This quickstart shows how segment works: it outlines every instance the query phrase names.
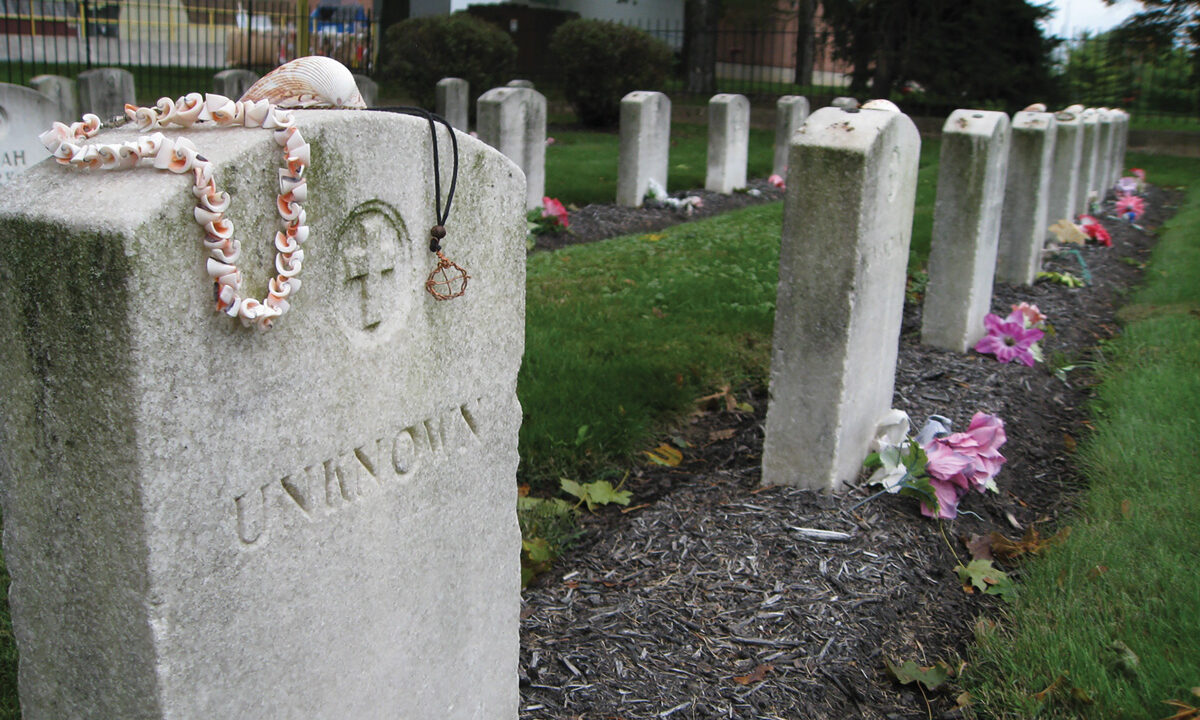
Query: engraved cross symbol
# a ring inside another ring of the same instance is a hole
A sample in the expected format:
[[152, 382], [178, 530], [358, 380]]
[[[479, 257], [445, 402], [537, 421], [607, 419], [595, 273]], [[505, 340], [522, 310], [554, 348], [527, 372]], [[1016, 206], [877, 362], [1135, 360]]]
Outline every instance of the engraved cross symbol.
[[350, 232], [354, 234], [343, 245], [346, 283], [361, 281], [361, 293], [363, 328], [369, 330], [378, 326], [384, 315], [384, 282], [394, 271], [396, 263], [394, 241], [394, 234], [389, 234], [387, 225], [380, 227], [375, 223], [360, 222]]

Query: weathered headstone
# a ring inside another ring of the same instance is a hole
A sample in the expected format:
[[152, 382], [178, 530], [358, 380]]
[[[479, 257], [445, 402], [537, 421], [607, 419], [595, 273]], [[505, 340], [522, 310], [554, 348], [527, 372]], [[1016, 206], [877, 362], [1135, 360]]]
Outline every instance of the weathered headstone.
[[878, 419], [891, 407], [902, 314], [921, 139], [913, 122], [904, 114], [876, 109], [852, 113], [836, 108], [822, 108], [813, 113], [791, 142], [783, 227], [762, 477], [763, 485], [783, 484], [834, 490], [858, 474]]
[[737, 94], [717, 94], [711, 98], [708, 104], [708, 128], [707, 167], [705, 188], [710, 191], [728, 194], [745, 187], [747, 182], [750, 106], [747, 97]]
[[31, 87], [54, 101], [58, 107], [58, 115], [57, 120], [69, 124], [81, 118], [75, 80], [57, 75], [37, 75], [30, 80]]
[[477, 131], [480, 139], [497, 149], [516, 163], [525, 174], [527, 183], [526, 206], [531, 209], [542, 207], [545, 179], [546, 99], [542, 94], [527, 88], [504, 87], [490, 89], [477, 100]]
[[227, 69], [213, 74], [213, 92], [235, 100], [239, 99], [252, 85], [261, 78], [258, 74], [246, 69]]
[[136, 95], [133, 75], [127, 70], [116, 68], [100, 68], [81, 72], [77, 78], [77, 88], [81, 112], [97, 114], [103, 121], [118, 117], [124, 118], [124, 105], [129, 104], [136, 104]]
[[[214, 312], [190, 172], [180, 175], [150, 169], [82, 172], [43, 162], [0, 198], [0, 364], [5, 390], [0, 396], [0, 474], [14, 632], [20, 653], [20, 693], [24, 718], [517, 718], [520, 537], [515, 514], [519, 407], [514, 390], [524, 342], [524, 182], [515, 164], [468, 136], [458, 137], [462, 168], [443, 247], [473, 277], [463, 297], [438, 303], [424, 289], [437, 260], [427, 249], [435, 212], [429, 127], [423, 119], [384, 113], [311, 110], [295, 113], [304, 137], [338, 162], [311, 166], [306, 206], [310, 229], [302, 286], [275, 328], [264, 334]], [[218, 184], [232, 194], [247, 286], [263, 293], [272, 264], [279, 148], [270, 130], [164, 130], [166, 136], [189, 136], [215, 165]], [[120, 128], [97, 137], [109, 143], [134, 139], [136, 130]]]
[[0, 82], [0, 183], [6, 183], [35, 164], [50, 156], [38, 138], [39, 134], [49, 129], [53, 122], [60, 120], [61, 109], [58, 104], [50, 98], [31, 88]]
[[950, 114], [943, 127], [937, 192], [928, 269], [929, 281], [923, 304], [921, 339], [924, 344], [963, 353], [985, 334], [984, 317], [990, 309], [1010, 138], [1010, 119], [1002, 112], [961, 109]]
[[531, 89], [535, 88], [534, 82], [526, 79], [514, 79], [505, 84], [507, 87]]
[[1130, 115], [1123, 110], [1117, 110], [1114, 150], [1113, 168], [1109, 186], [1113, 186], [1117, 180], [1125, 174], [1125, 157], [1127, 150]]
[[469, 128], [468, 120], [469, 108], [469, 84], [466, 80], [459, 78], [443, 78], [437, 84], [435, 90], [435, 111], [449, 122], [457, 129], [463, 132], [467, 132]]
[[353, 77], [364, 101], [368, 108], [378, 106], [379, 84], [368, 76], [355, 73]]
[[1055, 115], [1057, 125], [1052, 174], [1051, 176], [1047, 212], [1047, 226], [1044, 230], [1047, 238], [1052, 237], [1047, 227], [1063, 219], [1073, 221], [1076, 214], [1075, 192], [1082, 156], [1082, 125], [1076, 113], [1064, 110]]
[[859, 107], [859, 102], [856, 98], [845, 96], [834, 97], [829, 106], [844, 109], [853, 109]]
[[664, 93], [650, 91], [635, 91], [627, 94], [622, 100], [620, 107], [620, 146], [617, 191], [617, 204], [629, 207], [641, 207], [650, 180], [655, 180], [663, 189], [667, 187], [671, 113], [671, 102]]
[[1103, 200], [1112, 184], [1110, 180], [1113, 162], [1114, 129], [1115, 114], [1107, 108], [1098, 108], [1097, 113], [1098, 126], [1097, 147], [1097, 162], [1095, 176], [1092, 182], [1092, 190], [1100, 200]]
[[782, 177], [786, 177], [789, 150], [791, 138], [809, 116], [810, 110], [807, 97], [792, 95], [786, 95], [779, 98], [776, 103], [776, 129], [774, 145], [773, 173]]
[[1099, 122], [1096, 110], [1089, 108], [1084, 110], [1079, 114], [1082, 138], [1080, 168], [1076, 179], [1075, 196], [1075, 215], [1090, 213], [1090, 204], [1093, 198], [1092, 191], [1098, 157]]
[[1018, 112], [1013, 117], [996, 264], [996, 279], [1003, 282], [1032, 285], [1041, 266], [1042, 252], [1046, 238], [1047, 218], [1057, 130], [1057, 122], [1053, 114], [1044, 112]]

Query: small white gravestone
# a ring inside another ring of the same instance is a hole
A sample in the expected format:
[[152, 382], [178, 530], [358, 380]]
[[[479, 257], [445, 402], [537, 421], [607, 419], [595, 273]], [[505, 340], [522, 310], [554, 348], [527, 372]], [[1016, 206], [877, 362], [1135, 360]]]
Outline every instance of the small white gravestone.
[[256, 82], [261, 78], [258, 74], [246, 69], [227, 69], [213, 74], [213, 91], [230, 99], [237, 100]]
[[361, 95], [367, 107], [376, 107], [378, 104], [379, 88], [378, 83], [368, 76], [355, 73], [353, 77]]
[[774, 144], [773, 173], [786, 178], [787, 172], [788, 155], [791, 139], [807, 118], [810, 112], [809, 103], [806, 97], [793, 95], [784, 95], [776, 101], [776, 130]]
[[1115, 114], [1107, 108], [1098, 108], [1097, 113], [1098, 128], [1097, 145], [1097, 163], [1091, 190], [1102, 201], [1113, 183], [1110, 179], [1114, 161], [1113, 154], [1115, 121]]
[[531, 209], [542, 207], [545, 182], [545, 153], [547, 108], [546, 98], [535, 90], [518, 87], [492, 88], [479, 97], [477, 104], [477, 129], [479, 138], [516, 162], [526, 176], [526, 208]]
[[117, 68], [100, 68], [81, 72], [77, 78], [77, 88], [82, 112], [95, 114], [103, 120], [108, 120], [117, 117], [124, 117], [124, 105], [136, 103], [134, 77], [129, 71]]
[[59, 120], [60, 107], [55, 101], [35, 90], [26, 87], [0, 82], [0, 183], [6, 183], [50, 155], [38, 139], [38, 135], [48, 129], [54, 121]]
[[747, 181], [750, 105], [747, 97], [737, 94], [719, 94], [712, 97], [708, 104], [708, 130], [706, 190], [726, 194], [746, 187]]
[[[435, 216], [430, 130], [424, 118], [343, 110], [296, 110], [297, 125], [314, 150], [305, 205], [309, 227], [302, 284], [289, 311], [270, 332], [258, 332], [214, 312], [191, 175], [143, 169], [86, 172], [42, 162], [0, 198], [0, 378], [0, 482], [22, 711], [26, 720], [75, 717], [128, 718], [517, 719], [520, 534], [515, 514], [519, 405], [514, 391], [523, 348], [525, 255], [524, 182], [517, 166], [484, 144], [460, 134], [460, 172], [444, 251], [472, 275], [464, 296], [438, 303], [424, 287], [437, 260], [427, 247]], [[189, 137], [215, 166], [215, 183], [229, 194], [248, 288], [264, 291], [274, 253], [280, 150], [271, 130], [197, 127], [163, 131], [168, 138]], [[138, 137], [130, 126], [102, 132], [97, 140], [113, 143]], [[451, 146], [441, 129], [443, 201]]]
[[1011, 144], [1009, 153], [996, 264], [996, 279], [1003, 282], [1032, 285], [1041, 266], [1042, 251], [1045, 244], [1051, 180], [1058, 123], [1053, 114], [1044, 112], [1018, 112], [1013, 117], [1011, 128]]
[[617, 191], [617, 204], [629, 207], [641, 207], [650, 181], [655, 180], [664, 190], [667, 185], [671, 114], [671, 102], [664, 93], [650, 91], [635, 91], [628, 94], [622, 99], [620, 107], [620, 146]]
[[1079, 113], [1082, 137], [1080, 170], [1076, 178], [1075, 193], [1075, 215], [1091, 213], [1090, 203], [1094, 199], [1092, 192], [1099, 154], [1099, 120], [1097, 110], [1089, 108]]
[[443, 78], [437, 84], [435, 90], [435, 112], [450, 122], [452, 126], [463, 132], [467, 132], [469, 128], [468, 122], [469, 106], [469, 82], [460, 78]]
[[1114, 141], [1113, 166], [1109, 186], [1113, 186], [1120, 177], [1124, 176], [1126, 170], [1125, 165], [1125, 157], [1127, 150], [1130, 115], [1123, 110], [1116, 110]]
[[857, 476], [878, 420], [891, 405], [902, 315], [921, 138], [911, 120], [901, 113], [884, 110], [847, 111], [825, 107], [813, 113], [791, 141], [780, 258], [780, 268], [762, 474], [763, 485], [782, 484], [833, 490]]
[[1010, 138], [1009, 117], [1001, 112], [961, 109], [952, 113], [944, 124], [928, 271], [929, 281], [923, 304], [921, 340], [924, 344], [963, 353], [985, 335], [984, 318], [990, 308]]
[[1063, 219], [1073, 221], [1075, 217], [1075, 195], [1078, 175], [1082, 159], [1082, 124], [1077, 114], [1065, 110], [1055, 114], [1057, 124], [1056, 137], [1047, 211], [1047, 227], [1043, 229], [1047, 240], [1053, 236], [1048, 227]]
[[505, 84], [507, 87], [531, 89], [535, 88], [534, 82], [526, 79], [514, 79]]
[[53, 100], [58, 106], [58, 120], [65, 123], [71, 123], [76, 121], [81, 117], [75, 81], [66, 77], [55, 75], [38, 75], [30, 80], [30, 84], [34, 89]]
[[845, 96], [840, 96], [835, 98], [831, 101], [830, 106], [843, 109], [853, 109], [859, 107], [859, 102], [856, 98]]

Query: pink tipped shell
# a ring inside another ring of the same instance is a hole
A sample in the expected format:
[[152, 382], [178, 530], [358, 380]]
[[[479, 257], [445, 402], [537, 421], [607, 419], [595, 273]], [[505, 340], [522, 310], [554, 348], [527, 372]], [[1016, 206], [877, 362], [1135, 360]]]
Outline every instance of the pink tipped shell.
[[291, 61], [280, 66], [257, 81], [240, 98], [241, 102], [268, 100], [281, 107], [290, 108], [337, 107], [346, 108], [366, 108], [365, 104], [350, 71], [339, 62], [331, 58], [320, 56], [306, 56]]

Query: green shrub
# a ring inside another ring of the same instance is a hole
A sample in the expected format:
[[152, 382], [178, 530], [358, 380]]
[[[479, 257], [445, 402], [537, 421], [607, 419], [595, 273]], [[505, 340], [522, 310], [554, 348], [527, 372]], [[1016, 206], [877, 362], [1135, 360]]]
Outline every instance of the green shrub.
[[517, 49], [510, 37], [496, 26], [463, 13], [447, 16], [429, 16], [404, 20], [387, 29], [381, 49], [381, 80], [398, 83], [422, 106], [432, 108], [435, 100], [437, 82], [446, 77], [459, 77], [469, 82], [474, 96], [506, 82], [515, 72]]
[[661, 88], [671, 67], [672, 54], [668, 45], [637, 29], [609, 22], [579, 19], [567, 22], [560, 26], [551, 38], [551, 51], [561, 72], [564, 92], [580, 121], [588, 126], [605, 126], [615, 124], [619, 118], [620, 100], [626, 93], [637, 90], [653, 90]]

